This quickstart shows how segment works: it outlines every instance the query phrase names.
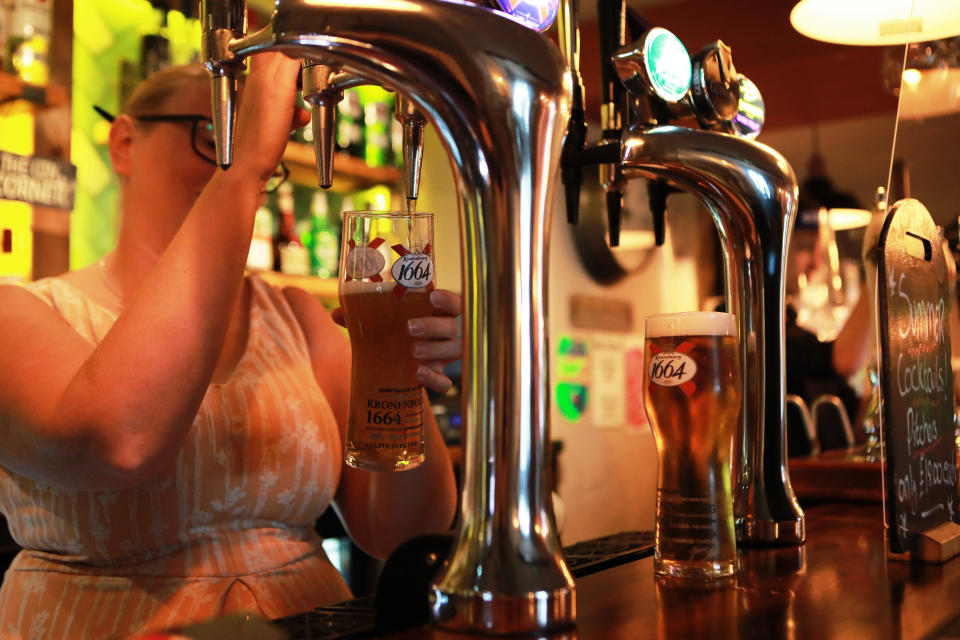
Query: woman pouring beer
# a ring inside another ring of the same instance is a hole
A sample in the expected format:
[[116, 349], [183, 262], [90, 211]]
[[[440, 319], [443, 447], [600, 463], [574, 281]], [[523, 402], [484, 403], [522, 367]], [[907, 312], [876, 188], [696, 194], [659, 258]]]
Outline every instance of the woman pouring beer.
[[[294, 107], [299, 62], [271, 52], [254, 57], [238, 111], [234, 165], [228, 170], [217, 169], [205, 124], [210, 115], [209, 80], [200, 66], [164, 70], [141, 84], [110, 128], [109, 153], [121, 186], [121, 221], [116, 248], [97, 264], [22, 287], [0, 287], [0, 507], [22, 550], [6, 574], [0, 594], [0, 634], [4, 637], [105, 638], [170, 627], [242, 610], [273, 619], [350, 598], [350, 591], [324, 553], [313, 525], [331, 502], [353, 540], [368, 553], [383, 558], [410, 536], [449, 529], [456, 504], [451, 463], [430, 411], [425, 411], [426, 460], [417, 469], [396, 474], [344, 468], [342, 450], [349, 392], [350, 346], [321, 303], [301, 289], [276, 289], [243, 271], [263, 187], [277, 168], [291, 127], [303, 126], [307, 115]], [[460, 356], [455, 324], [461, 302], [455, 294], [438, 290], [430, 294], [434, 317], [411, 320], [420, 383], [439, 392], [449, 387], [441, 367]]]

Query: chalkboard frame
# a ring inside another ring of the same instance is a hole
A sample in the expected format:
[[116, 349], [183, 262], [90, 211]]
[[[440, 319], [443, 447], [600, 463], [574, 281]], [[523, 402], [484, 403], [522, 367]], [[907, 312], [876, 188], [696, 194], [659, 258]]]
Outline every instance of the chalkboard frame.
[[[916, 551], [919, 535], [943, 523], [957, 521], [957, 457], [953, 420], [954, 406], [949, 317], [950, 287], [941, 231], [921, 202], [906, 198], [896, 203], [887, 214], [879, 238], [878, 277], [878, 329], [881, 353], [881, 387], [883, 402], [881, 420], [885, 505], [889, 549], [892, 554], [909, 554]], [[929, 489], [929, 478], [947, 480], [940, 486]], [[917, 475], [913, 466], [919, 453], [921, 469]], [[914, 407], [925, 405], [929, 413], [913, 412]]]

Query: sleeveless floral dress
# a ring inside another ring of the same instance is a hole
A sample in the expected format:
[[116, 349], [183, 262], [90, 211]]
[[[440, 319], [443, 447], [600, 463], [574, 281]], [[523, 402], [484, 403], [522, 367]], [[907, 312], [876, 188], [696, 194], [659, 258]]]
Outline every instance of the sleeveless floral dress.
[[[313, 525], [332, 500], [340, 473], [340, 438], [333, 413], [313, 375], [305, 338], [284, 296], [257, 276], [251, 276], [250, 326], [246, 348], [230, 378], [224, 384], [211, 384], [171, 470], [141, 485], [119, 491], [73, 491], [36, 482], [0, 467], [0, 507], [21, 550], [5, 575], [0, 593], [0, 638], [89, 639], [123, 638], [144, 630], [168, 628], [233, 612], [248, 611], [270, 619], [350, 598], [349, 589], [324, 552]], [[63, 280], [48, 277], [26, 287], [56, 309], [83, 338], [97, 345], [117, 317]]]

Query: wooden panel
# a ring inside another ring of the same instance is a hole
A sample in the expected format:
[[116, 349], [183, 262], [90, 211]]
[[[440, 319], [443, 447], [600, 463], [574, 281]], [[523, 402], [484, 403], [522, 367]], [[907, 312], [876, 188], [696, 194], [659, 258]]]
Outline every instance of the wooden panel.
[[[53, 29], [49, 62], [50, 66], [50, 87], [46, 90], [62, 96], [62, 101], [56, 102], [38, 111], [35, 130], [35, 155], [70, 161], [70, 148], [73, 22], [73, 0], [56, 0], [53, 4]], [[32, 277], [36, 279], [61, 273], [69, 268], [69, 212], [34, 206], [34, 241]]]

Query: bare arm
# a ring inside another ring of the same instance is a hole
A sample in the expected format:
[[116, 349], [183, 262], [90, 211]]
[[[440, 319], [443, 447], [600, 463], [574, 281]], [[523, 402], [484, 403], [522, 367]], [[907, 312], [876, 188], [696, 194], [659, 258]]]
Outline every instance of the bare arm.
[[865, 287], [864, 287], [847, 320], [834, 341], [832, 353], [832, 359], [834, 368], [839, 375], [846, 378], [853, 374], [861, 367], [868, 357], [873, 335], [870, 323], [871, 318], [870, 307], [872, 303]]
[[217, 171], [200, 195], [181, 226], [101, 343], [94, 348], [81, 339], [58, 314], [28, 292], [9, 287], [0, 290], [0, 419], [0, 465], [39, 481], [87, 489], [109, 489], [135, 485], [169, 465], [187, 433], [214, 371], [238, 295], [261, 186], [279, 160], [293, 119], [297, 62], [278, 55], [266, 57], [252, 70], [238, 118], [237, 163], [228, 171]]
[[[424, 418], [426, 460], [416, 469], [400, 472], [367, 472], [344, 465], [335, 500], [335, 506], [352, 539], [369, 554], [383, 558], [404, 541], [417, 535], [447, 531], [452, 523], [456, 502], [455, 487], [450, 458], [429, 406], [425, 401]], [[303, 290], [288, 287], [284, 292], [300, 322], [309, 343], [315, 375], [337, 418], [342, 442], [346, 432], [349, 396], [349, 381], [351, 361], [349, 340], [318, 301]], [[437, 362], [448, 357], [450, 344], [449, 340], [438, 342], [420, 358], [435, 367]], [[429, 322], [421, 338], [449, 337], [449, 327], [442, 329], [442, 318], [440, 323]], [[432, 370], [429, 375], [439, 388], [447, 387]]]

